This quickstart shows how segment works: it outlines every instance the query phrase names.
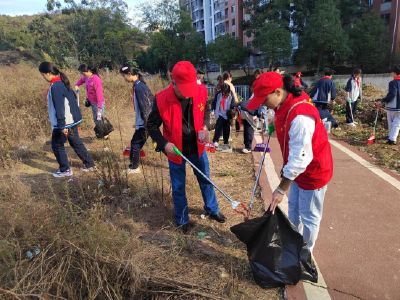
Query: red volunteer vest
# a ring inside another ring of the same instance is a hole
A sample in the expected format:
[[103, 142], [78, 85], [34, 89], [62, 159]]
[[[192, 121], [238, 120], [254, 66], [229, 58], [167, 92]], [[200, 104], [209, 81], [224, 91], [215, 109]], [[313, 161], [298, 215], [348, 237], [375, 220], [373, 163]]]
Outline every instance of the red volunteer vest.
[[[290, 93], [287, 99], [276, 112], [275, 116], [276, 118], [275, 126], [278, 140], [280, 144], [281, 150], [284, 157], [284, 165], [286, 165], [288, 161], [289, 151], [289, 133], [291, 122], [299, 115], [307, 115], [312, 116], [316, 120], [315, 125], [315, 129], [312, 140], [313, 159], [304, 172], [297, 177], [294, 181], [304, 190], [313, 190], [321, 188], [327, 184], [331, 180], [333, 173], [333, 164], [330, 144], [328, 140], [327, 132], [320, 117], [318, 110], [312, 105], [311, 100], [307, 94], [303, 92], [301, 96], [295, 98]], [[305, 99], [307, 103], [299, 104], [292, 109], [287, 117], [288, 112], [296, 103], [304, 101]], [[284, 143], [285, 133], [286, 135], [286, 148], [284, 154]], [[285, 128], [285, 123], [287, 124], [288, 128]]]
[[301, 81], [300, 77], [295, 76], [294, 79], [295, 86], [301, 87]]
[[[163, 121], [163, 135], [168, 141], [172, 143], [182, 152], [182, 107], [174, 92], [172, 84], [170, 86], [156, 95], [156, 100], [160, 115]], [[199, 91], [199, 95], [193, 98], [193, 110], [194, 124], [196, 136], [198, 131], [203, 129], [203, 123], [205, 107], [207, 99], [207, 90], [204, 85], [198, 85]], [[174, 156], [168, 155], [169, 160], [177, 164], [182, 164], [182, 156]], [[200, 144], [197, 138], [197, 143], [199, 158], [205, 150], [205, 144]]]

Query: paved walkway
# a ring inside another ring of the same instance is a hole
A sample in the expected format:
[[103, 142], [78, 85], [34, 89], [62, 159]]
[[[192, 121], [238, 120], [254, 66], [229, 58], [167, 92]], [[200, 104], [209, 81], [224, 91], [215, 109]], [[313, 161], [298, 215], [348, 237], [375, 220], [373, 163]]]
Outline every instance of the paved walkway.
[[[310, 283], [302, 282], [296, 286], [287, 288], [288, 300], [316, 300], [391, 299], [396, 300], [400, 298], [400, 176], [390, 171], [381, 170], [370, 163], [370, 158], [343, 142], [331, 139], [331, 144], [334, 163], [334, 172], [333, 179], [329, 184], [324, 203], [324, 209], [319, 236], [314, 251], [314, 256], [320, 272], [318, 287]], [[270, 142], [273, 151], [267, 155], [264, 164], [264, 170], [260, 179], [263, 199], [270, 199], [272, 190], [279, 184], [279, 174], [282, 167], [282, 159], [280, 147], [274, 134]], [[256, 173], [260, 164], [262, 153], [253, 152]], [[287, 197], [281, 205], [282, 209], [287, 212]], [[254, 144], [261, 142], [261, 137], [256, 134]]]

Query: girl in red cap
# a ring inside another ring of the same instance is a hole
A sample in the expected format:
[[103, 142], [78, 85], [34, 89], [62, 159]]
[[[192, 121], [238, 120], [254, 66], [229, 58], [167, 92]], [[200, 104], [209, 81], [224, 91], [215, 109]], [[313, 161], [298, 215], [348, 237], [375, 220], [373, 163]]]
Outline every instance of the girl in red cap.
[[308, 88], [307, 87], [309, 86], [301, 79], [301, 75], [304, 75], [300, 72], [297, 72], [294, 78], [294, 80], [295, 86], [300, 87]]
[[255, 109], [261, 104], [275, 110], [275, 128], [282, 152], [284, 164], [281, 174], [282, 180], [272, 195], [270, 209], [273, 213], [276, 207], [283, 199], [290, 187], [289, 202], [289, 217], [300, 233], [304, 225], [303, 236], [311, 253], [316, 241], [322, 216], [323, 202], [328, 182], [332, 179], [333, 167], [331, 150], [326, 130], [320, 118], [318, 110], [310, 103], [309, 96], [294, 85], [293, 77], [289, 75], [283, 77], [271, 71], [262, 75], [253, 83], [254, 97], [248, 105], [247, 109]]

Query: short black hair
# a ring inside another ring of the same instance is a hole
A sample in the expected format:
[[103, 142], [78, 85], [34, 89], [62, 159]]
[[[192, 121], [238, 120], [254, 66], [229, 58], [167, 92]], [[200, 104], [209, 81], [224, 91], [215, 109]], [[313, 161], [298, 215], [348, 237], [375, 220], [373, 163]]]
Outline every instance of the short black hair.
[[205, 73], [200, 67], [197, 71], [197, 74], [204, 75], [205, 75]]
[[278, 69], [279, 70], [281, 69], [278, 67], [274, 67], [273, 70], [275, 73]]
[[393, 67], [392, 72], [394, 72], [396, 75], [400, 75], [400, 65], [397, 65]]
[[324, 75], [327, 76], [332, 76], [334, 72], [333, 71], [332, 69], [327, 69], [324, 71]]
[[356, 74], [361, 74], [362, 72], [363, 71], [359, 68], [355, 68], [352, 73], [353, 75]]
[[228, 109], [226, 112], [226, 113], [228, 120], [232, 120], [236, 115], [237, 117], [239, 113], [237, 109], [235, 108], [231, 108], [233, 109]]

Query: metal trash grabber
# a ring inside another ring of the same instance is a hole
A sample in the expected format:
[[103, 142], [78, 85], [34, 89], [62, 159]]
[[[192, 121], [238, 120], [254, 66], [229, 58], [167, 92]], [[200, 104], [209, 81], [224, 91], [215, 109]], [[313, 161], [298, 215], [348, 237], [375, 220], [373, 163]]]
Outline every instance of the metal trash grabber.
[[350, 100], [348, 103], [350, 108], [352, 120], [353, 124], [354, 122], [354, 118], [352, 108], [352, 103]]
[[[244, 204], [238, 201], [234, 201], [228, 196], [208, 177], [203, 173], [176, 148], [178, 147], [173, 147], [174, 152], [179, 155], [187, 162], [200, 174], [220, 192], [227, 200], [231, 202], [232, 208], [235, 212], [245, 215], [244, 216], [246, 222], [250, 215], [249, 211]], [[243, 208], [244, 211], [240, 211], [236, 209], [239, 205]]]
[[264, 149], [263, 155], [261, 160], [260, 165], [256, 179], [252, 195], [250, 204], [248, 210], [250, 214], [252, 206], [254, 199], [255, 194], [257, 187], [257, 186], [261, 172], [267, 150], [269, 147], [269, 143], [271, 135], [269, 135], [267, 141], [266, 145]]

